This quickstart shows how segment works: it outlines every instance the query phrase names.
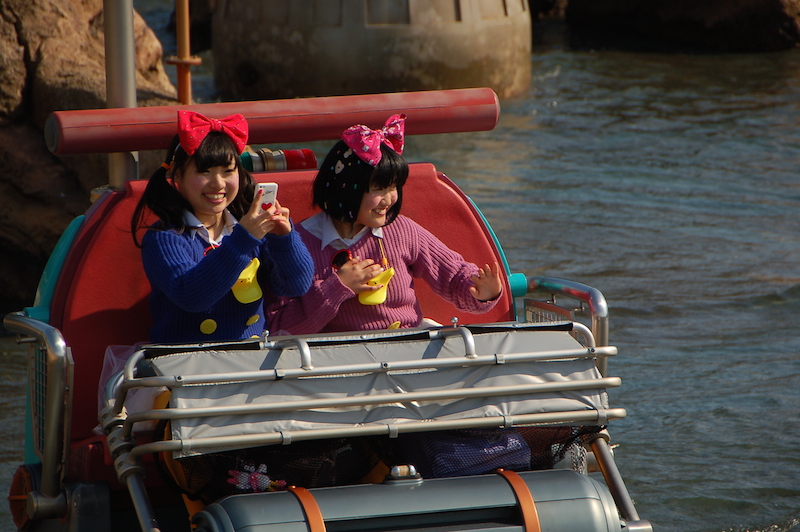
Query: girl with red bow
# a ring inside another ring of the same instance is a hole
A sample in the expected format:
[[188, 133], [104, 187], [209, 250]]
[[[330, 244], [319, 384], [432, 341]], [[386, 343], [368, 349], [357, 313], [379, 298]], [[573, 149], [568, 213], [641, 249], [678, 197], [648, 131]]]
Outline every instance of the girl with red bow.
[[298, 334], [420, 326], [423, 319], [413, 288], [414, 278], [423, 278], [435, 292], [462, 310], [478, 314], [492, 309], [501, 291], [498, 265], [479, 267], [466, 261], [418, 224], [400, 214], [404, 185], [408, 175], [408, 165], [402, 157], [405, 115], [392, 115], [381, 129], [375, 130], [359, 125], [348, 128], [323, 161], [313, 185], [313, 202], [323, 211], [300, 223], [298, 231], [314, 259], [315, 267], [314, 281], [306, 294], [297, 298], [279, 298], [268, 303], [268, 317], [273, 330]]
[[[266, 327], [263, 304], [265, 290], [280, 296], [300, 296], [309, 288], [313, 271], [313, 264], [305, 246], [289, 221], [289, 210], [277, 202], [262, 212], [255, 197], [255, 183], [250, 173], [241, 166], [240, 159], [248, 138], [248, 124], [240, 114], [218, 120], [190, 111], [178, 111], [178, 134], [166, 161], [150, 179], [132, 220], [134, 240], [141, 248], [144, 268], [152, 287], [150, 305], [153, 318], [150, 342], [166, 343], [238, 340], [262, 334]], [[147, 208], [159, 219], [145, 234], [140, 245], [136, 238], [136, 230], [142, 226]]]

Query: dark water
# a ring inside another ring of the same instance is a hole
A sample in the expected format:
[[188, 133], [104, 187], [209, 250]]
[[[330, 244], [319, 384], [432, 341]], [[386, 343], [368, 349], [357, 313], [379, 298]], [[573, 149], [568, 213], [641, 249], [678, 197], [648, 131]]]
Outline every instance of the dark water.
[[[524, 96], [503, 102], [500, 123], [493, 132], [410, 138], [405, 152], [409, 159], [432, 161], [452, 178], [478, 203], [501, 239], [513, 271], [570, 278], [598, 287], [609, 300], [612, 342], [621, 354], [610, 362], [611, 373], [623, 377], [623, 386], [611, 392], [612, 406], [627, 408], [629, 417], [611, 424], [618, 464], [642, 517], [651, 521], [658, 532], [783, 532], [800, 530], [800, 177], [800, 51], [754, 55], [695, 55], [576, 50], [550, 44], [534, 50], [532, 86]], [[3, 340], [0, 409], [0, 486], [4, 493], [21, 454], [24, 361], [20, 350]], [[212, 84], [200, 76], [199, 98], [214, 100]], [[0, 511], [3, 530], [12, 530], [6, 507]], [[328, 144], [313, 145], [320, 158]]]
[[800, 55], [796, 52], [766, 55], [667, 55], [544, 49], [534, 54], [534, 85], [525, 97], [504, 103], [501, 123], [494, 132], [469, 137], [457, 151], [441, 143], [430, 155], [459, 182], [484, 210], [505, 246], [512, 267], [526, 272], [574, 278], [599, 288], [609, 300], [612, 321], [611, 342], [620, 348], [620, 356], [611, 362], [612, 371], [623, 377], [623, 387], [611, 393], [612, 402], [628, 409], [629, 418], [612, 426], [620, 467], [641, 515], [663, 531], [786, 531], [800, 524], [800, 328], [797, 315], [800, 310], [800, 181], [797, 176]]

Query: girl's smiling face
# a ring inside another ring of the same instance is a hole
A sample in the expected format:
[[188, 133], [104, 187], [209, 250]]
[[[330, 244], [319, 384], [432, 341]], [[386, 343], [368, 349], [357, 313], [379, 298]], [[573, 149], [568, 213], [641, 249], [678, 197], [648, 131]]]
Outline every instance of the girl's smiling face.
[[398, 196], [397, 188], [394, 184], [388, 187], [382, 188], [374, 186], [370, 186], [370, 191], [363, 194], [361, 204], [355, 224], [375, 228], [386, 225], [386, 216], [389, 209], [396, 203]]
[[216, 223], [223, 212], [235, 199], [239, 191], [239, 173], [235, 161], [231, 160], [228, 165], [211, 167], [204, 171], [199, 171], [193, 161], [189, 162], [185, 170], [178, 173], [175, 178], [175, 186], [191, 205], [198, 220], [206, 225]]

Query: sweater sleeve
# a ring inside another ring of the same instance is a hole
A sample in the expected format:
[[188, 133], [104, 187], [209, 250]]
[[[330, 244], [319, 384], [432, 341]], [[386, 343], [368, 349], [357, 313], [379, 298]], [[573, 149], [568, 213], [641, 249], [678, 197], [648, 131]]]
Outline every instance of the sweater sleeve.
[[143, 239], [142, 258], [145, 271], [152, 285], [162, 292], [178, 307], [189, 312], [199, 312], [209, 308], [227, 294], [251, 259], [251, 252], [259, 245], [259, 241], [251, 236], [245, 229], [237, 225], [229, 236], [224, 239], [219, 247], [204, 257], [202, 247], [185, 235], [172, 230], [148, 230]]
[[332, 320], [336, 317], [341, 304], [355, 295], [349, 288], [342, 284], [337, 275], [332, 275], [323, 279], [315, 278], [307, 292], [300, 297], [294, 298], [281, 297], [272, 300], [267, 304], [266, 315], [267, 321], [270, 330], [275, 332], [282, 331], [292, 334], [311, 334], [319, 332]]
[[313, 261], [306, 247], [297, 232], [294, 230], [284, 236], [279, 236], [271, 234], [267, 235], [262, 245], [261, 256], [268, 257], [269, 265], [269, 286], [272, 293], [278, 296], [299, 296], [305, 294], [312, 282], [314, 273], [314, 266]]
[[396, 228], [407, 233], [410, 241], [411, 262], [409, 266], [413, 276], [422, 278], [436, 294], [463, 311], [475, 314], [486, 313], [496, 305], [497, 299], [485, 302], [480, 301], [473, 296], [470, 289], [474, 284], [470, 277], [478, 272], [478, 267], [474, 264], [465, 261], [460, 254], [450, 249], [430, 232], [412, 220], [403, 217], [402, 223]]
[[296, 229], [297, 236], [304, 243], [312, 261], [313, 279], [308, 290], [299, 297], [273, 297], [265, 299], [265, 314], [269, 330], [275, 333], [282, 331], [292, 334], [311, 334], [320, 332], [338, 314], [341, 304], [355, 296], [354, 292], [340, 282], [338, 275], [331, 275], [323, 265], [328, 263], [330, 259], [324, 260], [319, 239], [310, 234], [301, 224]]

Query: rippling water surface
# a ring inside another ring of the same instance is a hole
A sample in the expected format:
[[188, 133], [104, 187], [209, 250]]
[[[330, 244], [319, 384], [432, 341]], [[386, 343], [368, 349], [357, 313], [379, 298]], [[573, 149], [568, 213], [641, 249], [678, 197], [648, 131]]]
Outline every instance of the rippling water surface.
[[[610, 362], [611, 373], [623, 377], [623, 386], [611, 392], [612, 406], [627, 408], [629, 417], [610, 425], [619, 467], [641, 514], [660, 532], [797, 532], [800, 528], [800, 183], [797, 166], [800, 161], [800, 51], [754, 55], [696, 55], [574, 50], [559, 46], [541, 46], [533, 53], [533, 81], [527, 94], [503, 102], [500, 123], [493, 132], [412, 138], [405, 151], [410, 160], [430, 160], [457, 182], [483, 210], [501, 240], [513, 271], [575, 279], [601, 289], [610, 304], [611, 340], [621, 353]], [[5, 490], [20, 459], [24, 365], [22, 350], [3, 340], [0, 356], [4, 365], [0, 395], [0, 458], [0, 486]], [[3, 529], [12, 529], [6, 508], [0, 508]], [[313, 145], [320, 159], [328, 145]]]
[[525, 97], [503, 103], [503, 116], [497, 130], [465, 139], [461, 156], [443, 143], [429, 153], [482, 207], [505, 246], [512, 267], [526, 272], [573, 278], [599, 288], [610, 302], [611, 339], [621, 353], [611, 364], [612, 371], [623, 377], [623, 387], [611, 393], [612, 402], [627, 408], [630, 417], [612, 426], [621, 470], [640, 511], [660, 531], [782, 531], [796, 528], [800, 519], [800, 325], [800, 212], [798, 113], [800, 57], [796, 52], [765, 55], [668, 55], [550, 49], [535, 53], [533, 86]]

